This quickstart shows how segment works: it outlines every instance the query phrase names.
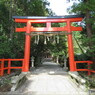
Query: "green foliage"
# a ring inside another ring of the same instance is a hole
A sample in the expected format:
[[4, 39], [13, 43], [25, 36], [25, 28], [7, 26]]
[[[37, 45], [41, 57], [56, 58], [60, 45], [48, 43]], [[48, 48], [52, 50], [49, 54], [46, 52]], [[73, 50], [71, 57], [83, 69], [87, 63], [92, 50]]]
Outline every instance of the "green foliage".
[[[81, 0], [80, 3], [74, 3], [72, 7], [67, 10], [71, 13], [80, 14], [84, 14], [85, 17], [83, 18], [85, 18], [81, 25], [83, 26], [83, 31], [81, 31], [79, 35], [82, 35], [80, 36], [82, 37], [78, 38], [77, 39], [78, 35], [75, 36], [77, 40], [80, 44], [80, 46], [81, 46], [83, 51], [85, 52], [86, 56], [93, 57], [95, 56], [95, 44], [94, 46], [95, 40], [95, 31], [94, 33], [95, 29], [95, 0]], [[91, 32], [87, 29], [88, 27], [91, 31]], [[88, 16], [90, 17], [87, 17]], [[90, 19], [87, 19], [88, 18]]]
[[[49, 10], [47, 7], [49, 4], [49, 2], [45, 0], [29, 0], [31, 1], [27, 0], [1, 0], [0, 3], [0, 58], [23, 58], [24, 54], [24, 47], [25, 37], [24, 33], [18, 33], [14, 32], [15, 30], [15, 26], [14, 22], [12, 18], [12, 16], [16, 15], [19, 16], [29, 16], [27, 15], [34, 16], [44, 16], [53, 15], [53, 13], [50, 8]], [[20, 27], [24, 26], [22, 24], [18, 24], [19, 28]]]
[[[73, 6], [72, 6], [70, 11], [78, 14], [85, 14], [87, 10], [91, 11], [91, 15], [92, 14], [94, 13], [95, 15], [94, 11], [95, 13], [94, 7], [95, 9], [94, 3], [95, 5], [95, 0], [88, 0], [87, 2], [84, 0], [82, 2], [78, 3], [74, 3]], [[93, 16], [95, 17], [94, 14]]]
[[40, 39], [38, 44], [33, 43], [35, 42], [35, 37], [33, 37], [31, 45], [32, 45], [31, 48], [31, 56], [34, 56], [35, 58], [35, 62], [36, 64], [41, 62], [37, 62], [39, 61], [43, 58], [49, 54], [50, 56], [53, 55], [51, 56], [56, 57], [61, 56], [59, 57], [67, 56], [67, 52], [66, 41], [65, 42], [66, 37], [62, 35], [62, 37], [60, 34], [59, 39], [59, 43], [57, 43], [57, 37], [59, 35], [54, 36], [49, 36], [49, 42], [47, 38], [46, 40], [46, 44], [44, 43], [45, 41], [45, 36], [40, 36]]
[[66, 45], [66, 40], [65, 42], [66, 37], [62, 35], [62, 37], [60, 34], [59, 38], [60, 36], [59, 43], [54, 44], [56, 43], [52, 43], [50, 49], [51, 47], [51, 52], [53, 56], [57, 56], [62, 55], [67, 56], [67, 53], [66, 48], [67, 50]]

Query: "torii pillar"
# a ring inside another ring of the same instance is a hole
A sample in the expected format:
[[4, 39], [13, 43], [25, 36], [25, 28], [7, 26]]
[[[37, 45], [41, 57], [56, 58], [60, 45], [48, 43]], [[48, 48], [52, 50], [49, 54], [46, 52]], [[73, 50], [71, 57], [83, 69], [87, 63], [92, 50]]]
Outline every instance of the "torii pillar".
[[75, 68], [74, 57], [74, 52], [73, 43], [72, 34], [71, 27], [71, 23], [72, 22], [68, 21], [67, 22], [68, 32], [67, 30], [68, 34], [67, 36], [68, 44], [68, 49], [69, 61], [70, 71], [75, 71], [76, 67]]
[[31, 23], [32, 22], [28, 21], [26, 27], [26, 34], [25, 38], [26, 36], [25, 41], [25, 47], [24, 58], [23, 71], [24, 72], [28, 72], [29, 70], [29, 64], [30, 60], [29, 62], [30, 58], [30, 48], [31, 40], [31, 36], [29, 35], [31, 32]]

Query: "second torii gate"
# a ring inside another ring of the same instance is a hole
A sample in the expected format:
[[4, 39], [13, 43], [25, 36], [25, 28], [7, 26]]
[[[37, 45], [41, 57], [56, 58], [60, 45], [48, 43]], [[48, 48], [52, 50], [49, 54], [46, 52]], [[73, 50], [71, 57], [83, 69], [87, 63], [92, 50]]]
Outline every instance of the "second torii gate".
[[[46, 32], [46, 31], [48, 32], [53, 31], [51, 32], [61, 31], [65, 31], [69, 34], [67, 35], [68, 45], [68, 51], [69, 59], [70, 71], [76, 71], [76, 65], [74, 59], [74, 53], [73, 44], [72, 35], [72, 31], [82, 31], [82, 27], [76, 27], [72, 26], [72, 22], [78, 22], [82, 21], [83, 17], [82, 15], [70, 15], [66, 16], [56, 16], [50, 17], [34, 16], [13, 16], [13, 19], [14, 17], [16, 23], [26, 23], [26, 27], [20, 28], [16, 28], [16, 32], [26, 32], [25, 35], [26, 33], [25, 46], [24, 59], [23, 70], [21, 71], [26, 72], [30, 71], [29, 70], [29, 66], [30, 54], [30, 44], [31, 38], [30, 33], [33, 32]], [[51, 24], [53, 23], [66, 23], [66, 26], [60, 27], [52, 27]], [[34, 27], [31, 25], [35, 23], [45, 23], [46, 25], [46, 27]]]

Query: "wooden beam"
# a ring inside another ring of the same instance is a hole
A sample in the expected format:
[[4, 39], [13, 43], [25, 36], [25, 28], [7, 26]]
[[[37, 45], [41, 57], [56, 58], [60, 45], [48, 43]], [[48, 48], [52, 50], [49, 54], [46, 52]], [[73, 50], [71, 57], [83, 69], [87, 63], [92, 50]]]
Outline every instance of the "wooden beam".
[[20, 23], [27, 23], [28, 21], [32, 23], [48, 23], [46, 22], [56, 23], [61, 22], [59, 23], [64, 22], [68, 22], [66, 21], [75, 22], [82, 21], [83, 18], [66, 18], [52, 19], [20, 19], [17, 18], [16, 17], [15, 22]]
[[[68, 31], [68, 30], [67, 26], [63, 26], [65, 27], [48, 27], [50, 28], [44, 27], [31, 27], [31, 33], [32, 31], [35, 32], [40, 32], [53, 31]], [[82, 31], [82, 27], [77, 27], [71, 26], [71, 31]], [[22, 28], [16, 28], [16, 32], [26, 32], [26, 27]]]

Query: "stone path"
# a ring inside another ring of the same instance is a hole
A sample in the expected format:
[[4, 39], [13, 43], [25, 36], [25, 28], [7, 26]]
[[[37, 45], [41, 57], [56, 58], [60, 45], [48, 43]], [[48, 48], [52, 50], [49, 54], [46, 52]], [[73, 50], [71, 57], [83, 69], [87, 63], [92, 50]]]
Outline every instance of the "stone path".
[[23, 91], [23, 94], [21, 95], [88, 95], [87, 93], [83, 91], [74, 84], [69, 78], [67, 72], [64, 71], [60, 66], [55, 63], [51, 62], [44, 62], [42, 66], [31, 72], [27, 77], [28, 79], [24, 84], [18, 91], [22, 93]]

